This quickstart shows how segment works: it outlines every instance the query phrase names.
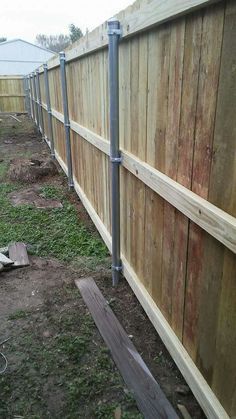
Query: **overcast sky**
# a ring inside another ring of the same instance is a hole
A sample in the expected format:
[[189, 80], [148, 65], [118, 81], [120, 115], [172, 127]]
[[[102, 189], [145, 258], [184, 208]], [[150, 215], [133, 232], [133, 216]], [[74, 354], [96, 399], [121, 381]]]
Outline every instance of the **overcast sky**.
[[0, 36], [7, 37], [8, 40], [16, 38], [20, 38], [34, 43], [36, 35], [40, 33], [49, 34], [68, 33], [68, 24], [73, 23], [78, 26], [85, 32], [87, 28], [91, 30], [118, 12], [134, 2], [134, 0], [66, 0], [62, 1], [58, 0], [38, 0], [40, 1], [25, 0], [21, 1], [17, 0], [0, 0]]

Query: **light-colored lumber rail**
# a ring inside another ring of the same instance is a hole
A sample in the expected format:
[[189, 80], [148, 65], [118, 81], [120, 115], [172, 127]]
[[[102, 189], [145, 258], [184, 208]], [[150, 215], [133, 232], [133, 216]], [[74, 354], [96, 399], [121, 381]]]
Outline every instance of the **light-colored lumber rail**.
[[[207, 201], [172, 179], [126, 151], [122, 149], [121, 153], [122, 157], [122, 165], [134, 175], [149, 187], [181, 212], [196, 224], [227, 247], [234, 253], [236, 253], [236, 219], [224, 211]], [[71, 120], [71, 129], [87, 141], [109, 156], [109, 142], [100, 136], [94, 133], [90, 130]], [[63, 123], [64, 119], [63, 115], [52, 108], [52, 115]], [[45, 104], [42, 105], [45, 109]]]
[[227, 247], [233, 252], [236, 253], [236, 218], [227, 213], [191, 191], [164, 174], [139, 159], [133, 155], [123, 150], [122, 155], [122, 163], [124, 167], [141, 180], [154, 191], [194, 222]]
[[13, 94], [1, 93], [0, 96], [1, 97], [5, 98], [3, 97], [10, 97], [8, 98], [15, 97], [25, 97], [25, 94]]
[[[200, 372], [194, 363], [184, 347], [173, 331], [161, 312], [149, 294], [124, 256], [122, 254], [123, 273], [129, 284], [164, 343], [187, 382], [191, 388], [196, 398], [201, 405], [208, 418], [215, 419], [229, 419], [229, 417]], [[111, 236], [78, 183], [74, 177], [74, 183], [75, 189], [82, 202], [111, 253]], [[63, 170], [67, 175], [67, 166], [56, 151], [55, 156]]]
[[10, 80], [23, 79], [23, 77], [19, 75], [11, 75], [13, 76], [9, 75], [0, 75], [0, 80]]

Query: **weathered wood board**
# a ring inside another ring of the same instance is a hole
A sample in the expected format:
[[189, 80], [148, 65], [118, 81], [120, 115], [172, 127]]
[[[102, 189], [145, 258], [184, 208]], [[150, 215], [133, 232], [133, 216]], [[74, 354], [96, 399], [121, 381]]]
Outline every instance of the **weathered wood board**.
[[92, 278], [87, 278], [74, 281], [75, 282], [102, 336], [111, 352], [111, 354], [126, 383], [133, 394], [139, 408], [146, 419], [162, 419], [166, 418], [173, 419], [177, 419], [178, 416], [169, 402], [158, 384], [154, 378], [138, 352], [106, 301], [95, 282]]
[[29, 260], [27, 252], [27, 248], [25, 244], [20, 242], [15, 242], [17, 243], [10, 244], [9, 247], [9, 256], [14, 263], [14, 267], [21, 267], [28, 266], [29, 264]]
[[13, 264], [14, 262], [9, 258], [5, 255], [1, 253], [0, 254], [0, 263], [4, 266], [8, 266]]

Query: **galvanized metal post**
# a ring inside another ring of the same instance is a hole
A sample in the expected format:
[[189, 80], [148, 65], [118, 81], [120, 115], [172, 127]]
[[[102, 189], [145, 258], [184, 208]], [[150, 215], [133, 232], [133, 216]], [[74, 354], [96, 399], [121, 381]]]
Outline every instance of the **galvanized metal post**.
[[30, 77], [31, 82], [30, 80], [31, 99], [32, 114], [32, 118], [35, 123], [35, 114], [34, 99], [33, 84], [33, 75], [31, 72]]
[[36, 88], [36, 72], [34, 72], [33, 75], [33, 84], [34, 94], [35, 110], [35, 122], [38, 129], [39, 131], [39, 119], [38, 104]]
[[26, 112], [29, 113], [28, 110], [28, 102], [27, 97], [28, 93], [27, 90], [27, 86], [26, 77], [24, 77], [23, 81], [23, 85], [25, 97], [24, 96], [25, 108]]
[[108, 21], [108, 31], [109, 41], [108, 45], [109, 65], [109, 87], [110, 109], [110, 113], [109, 117], [110, 121], [110, 151], [111, 173], [111, 196], [112, 200], [111, 205], [112, 229], [112, 281], [114, 286], [118, 284], [122, 267], [120, 255], [120, 191], [119, 170], [119, 166], [121, 163], [121, 158], [119, 148], [119, 66], [118, 68], [119, 60], [119, 39], [121, 35], [119, 20], [113, 18]]
[[29, 79], [29, 78], [27, 75], [25, 78], [26, 94], [26, 98], [27, 106], [26, 104], [27, 111], [29, 116], [31, 116], [31, 112], [30, 97]]
[[30, 112], [30, 116], [33, 120], [33, 104], [32, 99], [31, 84], [31, 79], [29, 74], [27, 78], [28, 79], [28, 83], [29, 95], [29, 104]]
[[66, 155], [67, 159], [68, 177], [68, 184], [70, 189], [74, 186], [73, 179], [72, 158], [71, 153], [70, 132], [70, 123], [69, 116], [68, 103], [67, 86], [66, 79], [65, 60], [66, 62], [65, 54], [64, 52], [60, 52], [60, 67], [61, 77], [62, 95], [63, 103], [64, 119], [64, 123], [66, 142]]
[[[44, 71], [45, 90], [46, 98], [47, 111], [48, 117], [48, 121], [49, 133], [50, 139], [49, 137], [50, 142], [51, 156], [53, 158], [55, 157], [54, 142], [54, 138], [52, 120], [52, 115], [50, 97], [49, 85], [48, 76], [48, 68], [46, 63], [43, 65]], [[46, 134], [45, 136], [45, 141], [46, 139]]]
[[39, 73], [39, 69], [37, 69], [36, 72], [36, 79], [37, 83], [36, 84], [37, 88], [37, 92], [39, 108], [39, 121], [40, 129], [42, 136], [43, 140], [44, 138], [44, 127], [43, 114], [41, 98], [40, 80]]

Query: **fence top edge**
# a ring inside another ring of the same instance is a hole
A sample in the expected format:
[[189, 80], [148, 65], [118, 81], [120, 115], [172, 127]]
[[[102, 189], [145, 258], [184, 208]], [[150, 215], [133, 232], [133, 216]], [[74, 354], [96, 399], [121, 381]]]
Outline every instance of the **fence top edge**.
[[[214, 3], [220, 2], [224, 0], [179, 0], [178, 2], [175, 0], [137, 0], [132, 4], [115, 16], [120, 21], [122, 32], [122, 40], [171, 20], [194, 11], [198, 9], [206, 7]], [[66, 61], [68, 62], [97, 51], [108, 46], [107, 21], [106, 21], [92, 31], [86, 34], [71, 46], [65, 50]], [[58, 55], [48, 61], [48, 70], [58, 67], [60, 64]], [[39, 66], [39, 72], [43, 73], [43, 66]]]
[[21, 75], [0, 75], [0, 80], [8, 80], [6, 79], [13, 80], [24, 79], [25, 76]]

